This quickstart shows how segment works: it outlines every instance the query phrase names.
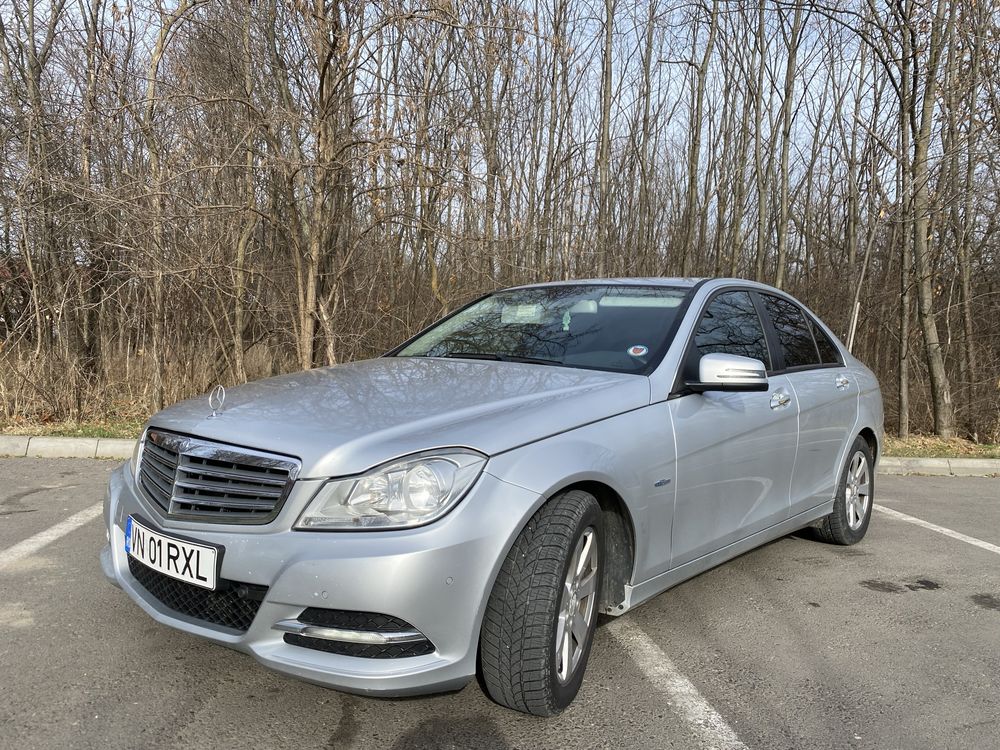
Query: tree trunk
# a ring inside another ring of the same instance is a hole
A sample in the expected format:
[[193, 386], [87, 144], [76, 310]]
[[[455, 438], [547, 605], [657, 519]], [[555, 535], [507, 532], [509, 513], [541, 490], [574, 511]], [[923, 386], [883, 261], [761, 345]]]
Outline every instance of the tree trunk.
[[929, 181], [928, 156], [937, 89], [937, 74], [943, 47], [951, 42], [955, 9], [953, 4], [946, 18], [949, 2], [939, 0], [933, 24], [919, 115], [919, 128], [914, 135], [912, 169], [913, 195], [913, 252], [917, 279], [918, 317], [923, 335], [931, 388], [932, 405], [936, 435], [949, 439], [954, 436], [954, 407], [934, 310], [934, 273], [930, 257], [929, 238], [932, 207], [929, 194]]
[[777, 251], [775, 281], [775, 286], [780, 289], [785, 285], [787, 254], [787, 238], [789, 207], [789, 153], [791, 141], [791, 129], [793, 116], [792, 107], [795, 88], [796, 63], [803, 17], [803, 4], [796, 4], [794, 11], [789, 40], [783, 91], [782, 114], [782, 141], [779, 174], [780, 180], [779, 214], [777, 225]]
[[605, 276], [608, 272], [610, 249], [610, 207], [611, 203], [610, 182], [610, 139], [612, 88], [612, 46], [616, 0], [604, 0], [605, 13], [603, 23], [604, 36], [602, 56], [600, 131], [597, 163], [599, 199], [598, 216], [598, 244], [597, 271], [599, 276]]

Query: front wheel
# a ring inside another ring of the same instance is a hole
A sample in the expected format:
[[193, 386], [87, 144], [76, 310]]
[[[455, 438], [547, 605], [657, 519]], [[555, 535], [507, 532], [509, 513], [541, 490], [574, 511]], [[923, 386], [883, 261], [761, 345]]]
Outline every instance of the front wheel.
[[580, 689], [593, 638], [600, 594], [603, 545], [601, 509], [593, 495], [575, 489], [552, 498], [529, 521], [505, 559], [489, 599], [480, 637], [480, 659], [483, 684], [490, 697], [500, 704], [519, 711], [542, 716], [557, 715], [570, 704]]
[[862, 540], [868, 530], [874, 499], [874, 464], [870, 448], [866, 440], [859, 436], [855, 440], [848, 454], [848, 458], [839, 483], [832, 513], [820, 521], [817, 528], [820, 536], [824, 541], [842, 545], [852, 545]]

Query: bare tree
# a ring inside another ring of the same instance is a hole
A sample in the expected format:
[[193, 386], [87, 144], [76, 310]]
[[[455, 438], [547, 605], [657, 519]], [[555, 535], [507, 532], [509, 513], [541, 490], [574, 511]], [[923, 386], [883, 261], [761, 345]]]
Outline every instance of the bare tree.
[[476, 294], [506, 284], [607, 274], [732, 274], [770, 281], [803, 297], [883, 379], [888, 419], [904, 435], [913, 430], [1000, 440], [1000, 325], [997, 259], [1000, 254], [1000, 75], [996, 63], [1000, 21], [990, 4], [964, 0], [861, 0], [838, 3], [625, 3], [620, 0], [518, 0], [417, 4], [401, 0], [247, 4], [233, 0], [148, 0], [124, 5], [98, 0], [0, 0], [0, 407], [3, 419], [140, 418], [151, 409], [211, 386], [374, 355]]

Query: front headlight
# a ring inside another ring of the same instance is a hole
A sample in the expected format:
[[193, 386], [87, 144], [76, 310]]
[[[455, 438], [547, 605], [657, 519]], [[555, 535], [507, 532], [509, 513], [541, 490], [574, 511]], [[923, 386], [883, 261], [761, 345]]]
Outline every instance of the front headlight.
[[455, 448], [416, 454], [386, 464], [358, 477], [330, 480], [321, 487], [296, 524], [297, 529], [394, 529], [420, 526], [441, 517], [459, 502], [478, 477], [486, 461], [486, 457], [474, 451]]

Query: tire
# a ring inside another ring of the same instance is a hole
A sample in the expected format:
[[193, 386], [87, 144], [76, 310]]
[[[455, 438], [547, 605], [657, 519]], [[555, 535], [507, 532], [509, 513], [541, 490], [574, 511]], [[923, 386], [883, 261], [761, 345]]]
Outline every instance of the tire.
[[[592, 494], [574, 490], [553, 497], [531, 518], [509, 551], [490, 594], [480, 636], [480, 669], [484, 689], [495, 702], [512, 709], [539, 716], [553, 716], [564, 710], [579, 692], [593, 639], [600, 599], [604, 543], [601, 508]], [[570, 628], [567, 640], [564, 624], [575, 619], [576, 629]], [[583, 573], [578, 576], [574, 568], [583, 556]], [[568, 643], [570, 659], [562, 659]]]
[[833, 544], [854, 545], [863, 539], [869, 526], [874, 500], [875, 483], [874, 464], [870, 448], [864, 437], [858, 436], [850, 449], [838, 486], [832, 513], [821, 520], [817, 525], [818, 534], [822, 540]]

